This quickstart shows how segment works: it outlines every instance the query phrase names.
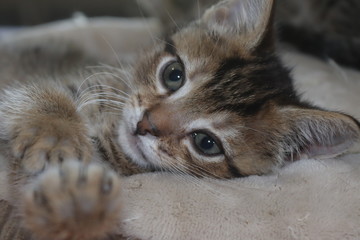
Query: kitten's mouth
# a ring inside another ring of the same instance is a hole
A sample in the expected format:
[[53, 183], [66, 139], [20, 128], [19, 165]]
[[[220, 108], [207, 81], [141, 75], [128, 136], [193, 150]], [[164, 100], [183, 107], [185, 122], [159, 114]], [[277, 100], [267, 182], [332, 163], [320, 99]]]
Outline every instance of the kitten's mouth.
[[146, 144], [139, 136], [136, 132], [134, 129], [134, 131], [128, 126], [123, 125], [120, 129], [119, 141], [121, 146], [122, 147], [125, 154], [135, 163], [143, 167], [147, 167], [152, 164], [151, 163], [151, 162], [145, 153], [146, 151]]
[[136, 133], [133, 133], [131, 137], [135, 140], [132, 140], [135, 142], [134, 146], [138, 152], [139, 152], [143, 159], [144, 160], [149, 163], [151, 162], [147, 159], [147, 158], [142, 149], [140, 145], [140, 141], [141, 141]]

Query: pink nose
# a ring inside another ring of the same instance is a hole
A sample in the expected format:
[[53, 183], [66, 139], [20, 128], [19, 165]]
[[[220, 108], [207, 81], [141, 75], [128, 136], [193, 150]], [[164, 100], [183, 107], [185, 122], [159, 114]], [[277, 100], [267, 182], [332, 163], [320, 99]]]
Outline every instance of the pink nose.
[[143, 136], [149, 133], [150, 134], [154, 136], [159, 136], [160, 134], [160, 133], [156, 125], [152, 122], [150, 114], [148, 111], [145, 111], [144, 115], [142, 119], [142, 120], [137, 123], [137, 128], [135, 133]]

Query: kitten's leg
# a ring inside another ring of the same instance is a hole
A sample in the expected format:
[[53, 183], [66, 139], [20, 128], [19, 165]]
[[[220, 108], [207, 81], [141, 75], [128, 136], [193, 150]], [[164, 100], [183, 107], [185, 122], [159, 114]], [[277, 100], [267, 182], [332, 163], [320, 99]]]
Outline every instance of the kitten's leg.
[[98, 164], [93, 163], [86, 165], [76, 161], [67, 161], [60, 167], [51, 167], [43, 173], [25, 188], [24, 200], [22, 205], [24, 216], [26, 226], [33, 232], [35, 236], [41, 239], [64, 240], [75, 240], [100, 239], [115, 230], [119, 221], [120, 201], [120, 183], [116, 173]]
[[[9, 176], [11, 187], [13, 203], [18, 210], [23, 222], [30, 232], [47, 240], [52, 239], [84, 239], [88, 236], [101, 236], [114, 225], [114, 219], [118, 214], [118, 180], [114, 173], [100, 166], [91, 164], [87, 167], [93, 156], [93, 151], [85, 123], [77, 111], [76, 106], [70, 96], [59, 88], [39, 88], [34, 86], [8, 90], [1, 96], [0, 107], [0, 138], [7, 148], [7, 155], [10, 161], [8, 165], [12, 168]], [[72, 236], [83, 236], [78, 238], [72, 238]], [[71, 161], [72, 165], [66, 164]]]

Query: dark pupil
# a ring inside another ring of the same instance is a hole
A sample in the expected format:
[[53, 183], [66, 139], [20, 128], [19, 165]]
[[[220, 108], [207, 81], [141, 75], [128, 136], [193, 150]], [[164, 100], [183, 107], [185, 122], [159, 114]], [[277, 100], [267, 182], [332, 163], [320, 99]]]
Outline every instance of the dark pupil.
[[201, 141], [200, 146], [202, 149], [207, 150], [212, 149], [212, 147], [213, 147], [215, 143], [214, 144], [214, 140], [213, 140], [209, 137], [204, 137]]
[[174, 69], [170, 72], [169, 76], [169, 80], [175, 82], [176, 82], [182, 79], [183, 74], [181, 70], [175, 69]]

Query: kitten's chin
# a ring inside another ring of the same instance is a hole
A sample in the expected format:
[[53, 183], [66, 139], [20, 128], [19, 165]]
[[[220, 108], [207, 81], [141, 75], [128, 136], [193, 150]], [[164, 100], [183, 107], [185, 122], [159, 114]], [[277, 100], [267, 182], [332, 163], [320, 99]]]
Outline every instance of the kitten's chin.
[[124, 124], [121, 124], [121, 125], [119, 129], [119, 134], [118, 141], [123, 151], [132, 161], [138, 165], [143, 167], [147, 167], [149, 166], [148, 162], [144, 159], [143, 155], [144, 155], [138, 147], [138, 142], [139, 140], [137, 136], [130, 132], [132, 131]]

